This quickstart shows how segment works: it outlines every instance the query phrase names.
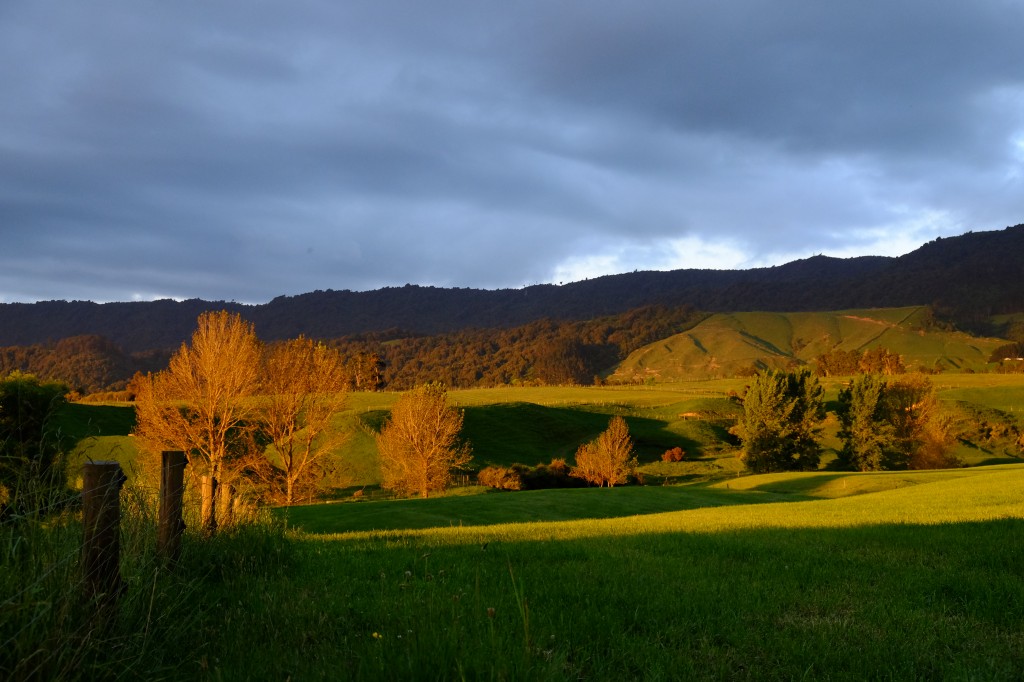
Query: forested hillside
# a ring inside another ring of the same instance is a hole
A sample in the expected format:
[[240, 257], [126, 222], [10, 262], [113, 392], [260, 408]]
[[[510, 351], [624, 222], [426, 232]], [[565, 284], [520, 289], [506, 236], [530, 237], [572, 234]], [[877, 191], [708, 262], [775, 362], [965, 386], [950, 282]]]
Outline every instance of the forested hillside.
[[[440, 381], [452, 387], [465, 387], [528, 384], [591, 384], [598, 374], [609, 369], [638, 347], [687, 329], [707, 316], [687, 306], [676, 307], [651, 306], [616, 315], [583, 322], [542, 320], [509, 329], [475, 329], [428, 336], [396, 330], [326, 340], [331, 345], [339, 348], [347, 359], [348, 382], [352, 389], [369, 390], [385, 387], [402, 390], [428, 381]], [[106, 338], [81, 335], [53, 343], [0, 348], [0, 376], [18, 370], [65, 382], [74, 390], [85, 393], [123, 389], [135, 372], [155, 371], [167, 367], [169, 352], [127, 353]]]
[[200, 312], [227, 308], [253, 322], [264, 341], [304, 335], [325, 340], [398, 328], [417, 335], [433, 335], [469, 329], [512, 328], [545, 318], [556, 320], [590, 320], [650, 305], [681, 306], [716, 312], [761, 310], [782, 312], [932, 305], [937, 314], [975, 332], [998, 334], [1000, 330], [985, 327], [992, 315], [1024, 311], [1024, 224], [999, 231], [977, 232], [931, 242], [900, 258], [868, 257], [841, 259], [819, 256], [776, 267], [730, 271], [684, 270], [613, 275], [564, 285], [538, 285], [512, 290], [447, 289], [409, 285], [366, 292], [320, 291], [278, 299], [259, 305], [194, 300], [96, 304], [82, 301], [0, 304], [0, 346], [44, 344], [72, 336], [95, 335], [106, 337], [126, 353], [174, 348], [188, 337]]

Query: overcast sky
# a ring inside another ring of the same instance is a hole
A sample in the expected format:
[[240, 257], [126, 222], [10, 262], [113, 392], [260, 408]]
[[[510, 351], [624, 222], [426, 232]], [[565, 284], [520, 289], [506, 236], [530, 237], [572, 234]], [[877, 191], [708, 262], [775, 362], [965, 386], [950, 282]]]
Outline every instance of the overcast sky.
[[1024, 3], [1014, 0], [799, 0], [674, 0], [663, 2], [432, 0], [89, 2], [6, 0], [0, 3], [0, 302], [58, 299], [106, 301], [193, 297], [254, 303], [319, 289], [364, 290], [403, 284], [495, 288], [568, 281], [637, 269], [748, 268], [811, 256], [900, 255], [934, 238], [1024, 223]]

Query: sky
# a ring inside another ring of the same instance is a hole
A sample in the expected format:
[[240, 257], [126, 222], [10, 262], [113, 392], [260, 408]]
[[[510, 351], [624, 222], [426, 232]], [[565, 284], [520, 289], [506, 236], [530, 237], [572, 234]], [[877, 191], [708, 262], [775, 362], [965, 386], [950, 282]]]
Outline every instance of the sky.
[[937, 237], [1024, 223], [1024, 3], [1014, 0], [729, 0], [612, 1], [602, 0], [322, 0], [198, 2], [6, 0], [0, 4], [0, 303], [51, 300], [118, 301], [197, 298], [255, 303], [321, 289], [367, 290], [407, 284], [495, 289], [574, 281], [633, 270], [760, 267], [812, 256], [901, 255]]

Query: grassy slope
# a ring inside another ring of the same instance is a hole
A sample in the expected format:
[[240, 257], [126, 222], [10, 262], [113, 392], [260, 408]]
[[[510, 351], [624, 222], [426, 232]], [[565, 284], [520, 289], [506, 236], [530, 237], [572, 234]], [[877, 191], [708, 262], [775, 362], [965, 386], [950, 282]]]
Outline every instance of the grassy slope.
[[[831, 474], [792, 474], [743, 478], [744, 488], [693, 488], [693, 494], [721, 504], [680, 504], [686, 497], [661, 496], [663, 512], [650, 508], [634, 516], [628, 489], [567, 491], [619, 509], [616, 518], [515, 522], [521, 509], [494, 510], [488, 525], [406, 530], [361, 531], [330, 535], [292, 534], [298, 558], [280, 573], [270, 570], [217, 585], [223, 610], [210, 610], [209, 631], [220, 633], [214, 643], [202, 643], [203, 662], [215, 661], [208, 678], [269, 677], [379, 679], [1019, 679], [1024, 673], [1024, 581], [1017, 538], [1024, 527], [1024, 466], [904, 475], [850, 475], [842, 477], [861, 494], [847, 495]], [[448, 508], [454, 500], [441, 498], [418, 503], [422, 510]], [[368, 505], [336, 505], [344, 515], [373, 507]], [[511, 494], [478, 497], [474, 501], [524, 498]], [[400, 503], [379, 503], [399, 515]], [[246, 645], [254, 639], [264, 643], [259, 652]]]
[[817, 356], [832, 349], [861, 350], [882, 346], [903, 356], [908, 367], [937, 368], [956, 371], [983, 370], [992, 351], [1005, 341], [973, 337], [960, 332], [924, 331], [920, 329], [925, 308], [912, 308], [857, 310], [815, 313], [726, 313], [713, 315], [689, 331], [649, 345], [636, 351], [623, 361], [612, 375], [612, 379], [654, 378], [660, 381], [728, 376], [753, 365], [777, 368], [812, 362]]
[[[840, 512], [854, 518], [876, 518], [880, 512], [873, 508], [876, 500], [898, 490], [898, 505], [889, 500], [887, 521], [925, 522], [947, 520], [948, 514], [955, 514], [956, 498], [968, 492], [976, 509], [957, 520], [974, 519], [988, 507], [1007, 507], [1024, 513], [1024, 501], [1018, 493], [1024, 486], [1024, 465], [1003, 466], [937, 471], [862, 473], [807, 472], [737, 477], [709, 484], [601, 489], [550, 490], [443, 497], [433, 499], [367, 502], [311, 506], [276, 510], [292, 526], [310, 533], [323, 534], [359, 531], [446, 528], [508, 524], [626, 518], [626, 525], [639, 523], [637, 516], [701, 509], [710, 510], [701, 521], [716, 526], [733, 526], [737, 518], [763, 519], [775, 517], [768, 525], [804, 524], [812, 515], [838, 522]], [[748, 509], [723, 511], [719, 506], [777, 504], [763, 515]], [[658, 523], [667, 522], [674, 528], [684, 517], [658, 517]], [[830, 505], [817, 502], [855, 497], [859, 499]], [[928, 517], [926, 510], [939, 508], [938, 516]]]
[[[728, 396], [743, 390], [745, 379], [668, 383], [650, 387], [557, 387], [478, 389], [451, 392], [451, 400], [466, 411], [464, 435], [473, 445], [476, 465], [524, 463], [532, 466], [559, 456], [571, 461], [577, 447], [605, 429], [610, 415], [624, 415], [634, 437], [642, 470], [651, 477], [677, 480], [706, 480], [734, 474], [739, 470], [734, 443], [726, 431], [742, 408]], [[978, 423], [1024, 428], [1024, 375], [945, 374], [932, 377], [944, 406], [963, 429]], [[129, 471], [137, 453], [129, 435], [132, 422], [132, 408], [117, 406], [69, 405], [60, 419], [61, 429], [81, 439], [72, 456], [72, 480], [85, 457], [120, 460]], [[346, 412], [339, 417], [335, 428], [347, 430], [352, 436], [337, 454], [346, 465], [351, 486], [375, 485], [379, 479], [372, 429], [380, 425], [398, 394], [384, 393], [357, 393], [350, 396]], [[974, 440], [956, 445], [956, 454], [969, 464], [1008, 462], [1021, 455], [1011, 439]], [[662, 452], [677, 445], [688, 452], [688, 461], [677, 464], [662, 464], [659, 459]], [[822, 436], [826, 448], [838, 448], [836, 419], [830, 414]], [[826, 399], [834, 400], [844, 380], [826, 380]], [[825, 463], [833, 457], [826, 451]]]

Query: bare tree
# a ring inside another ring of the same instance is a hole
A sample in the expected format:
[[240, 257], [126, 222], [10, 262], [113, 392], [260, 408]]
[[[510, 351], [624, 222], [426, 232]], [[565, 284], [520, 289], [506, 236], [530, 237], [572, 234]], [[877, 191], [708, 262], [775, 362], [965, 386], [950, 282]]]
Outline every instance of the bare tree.
[[262, 391], [266, 394], [263, 427], [279, 457], [284, 476], [285, 502], [290, 506], [293, 502], [297, 485], [310, 480], [316, 472], [325, 473], [329, 460], [328, 455], [341, 446], [349, 434], [332, 428], [332, 421], [345, 408], [347, 377], [344, 360], [338, 351], [301, 337], [269, 347], [264, 354]]
[[624, 484], [635, 471], [638, 462], [633, 455], [633, 443], [625, 420], [618, 415], [610, 419], [608, 429], [600, 434], [597, 439], [580, 447], [576, 454], [576, 465], [572, 470], [571, 475], [596, 485], [612, 487], [616, 484]]
[[472, 460], [469, 446], [458, 441], [463, 422], [463, 413], [447, 404], [447, 392], [442, 386], [428, 383], [403, 394], [393, 406], [390, 417], [376, 436], [382, 475], [382, 487], [405, 495], [417, 493], [425, 499], [430, 492], [444, 490], [450, 482], [452, 469], [461, 468]]
[[206, 489], [211, 500], [204, 500], [204, 528], [213, 533], [217, 526], [216, 512], [212, 500], [218, 484], [230, 482], [255, 450], [252, 434], [257, 414], [252, 397], [257, 388], [260, 362], [260, 345], [252, 325], [236, 314], [220, 311], [203, 313], [189, 344], [183, 344], [171, 359], [168, 369], [148, 376], [137, 382], [135, 434], [148, 452], [155, 454], [163, 450], [181, 450], [189, 454], [191, 464], [189, 472], [209, 475], [213, 484]]

